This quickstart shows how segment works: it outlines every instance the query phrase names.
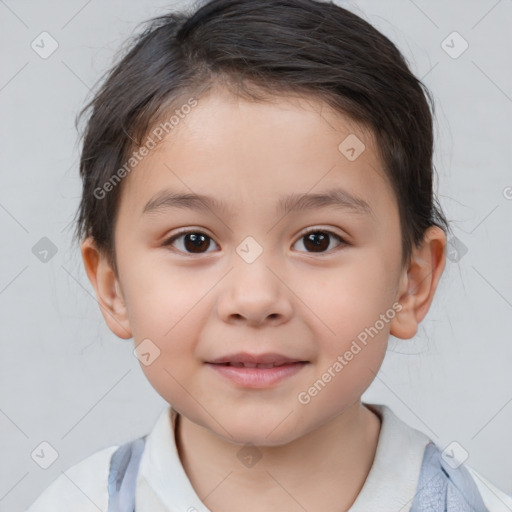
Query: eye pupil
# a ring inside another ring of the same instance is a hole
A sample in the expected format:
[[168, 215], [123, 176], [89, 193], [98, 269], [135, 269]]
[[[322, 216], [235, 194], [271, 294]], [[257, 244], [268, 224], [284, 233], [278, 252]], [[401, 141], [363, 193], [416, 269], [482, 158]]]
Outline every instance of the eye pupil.
[[[177, 251], [182, 253], [197, 254], [207, 253], [213, 240], [210, 236], [200, 231], [186, 231], [173, 237], [167, 241], [164, 245], [168, 245], [173, 246], [177, 241], [181, 239], [182, 249], [176, 248]], [[303, 244], [307, 252], [317, 253], [328, 252], [332, 236], [338, 240], [340, 246], [347, 245], [343, 238], [327, 230], [311, 231], [302, 235]]]
[[[306, 240], [312, 244], [313, 250], [312, 252], [321, 252], [329, 247], [329, 235], [325, 233], [319, 231], [317, 232], [313, 232], [306, 235]], [[306, 242], [305, 247], [308, 247]]]
[[[205, 241], [209, 238], [203, 234], [195, 233], [189, 233], [184, 236], [184, 244], [187, 251], [193, 252], [197, 249], [208, 249], [210, 243]], [[189, 239], [191, 242], [191, 244], [188, 243]], [[203, 244], [206, 247], [202, 247]]]

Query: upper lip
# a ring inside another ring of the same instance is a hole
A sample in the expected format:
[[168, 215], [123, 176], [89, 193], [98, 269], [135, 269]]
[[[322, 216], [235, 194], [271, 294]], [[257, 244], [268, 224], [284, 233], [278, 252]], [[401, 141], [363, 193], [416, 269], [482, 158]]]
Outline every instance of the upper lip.
[[208, 362], [217, 364], [226, 363], [242, 363], [265, 364], [270, 364], [279, 365], [288, 363], [303, 362], [307, 362], [296, 358], [291, 358], [275, 353], [253, 354], [242, 352], [224, 356]]

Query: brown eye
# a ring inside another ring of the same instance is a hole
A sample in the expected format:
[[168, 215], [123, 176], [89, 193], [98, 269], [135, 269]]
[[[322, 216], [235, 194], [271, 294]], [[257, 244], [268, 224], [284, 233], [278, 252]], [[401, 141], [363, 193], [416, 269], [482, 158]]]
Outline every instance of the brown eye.
[[175, 235], [164, 243], [165, 246], [174, 245], [174, 242], [179, 240], [181, 246], [178, 250], [185, 253], [200, 254], [212, 251], [207, 251], [211, 244], [212, 239], [204, 233], [197, 231], [187, 231]]
[[[184, 231], [173, 236], [164, 243], [164, 246], [172, 246], [180, 252], [187, 254], [202, 254], [207, 253], [212, 244], [213, 239], [203, 232], [197, 231]], [[330, 231], [317, 229], [304, 234], [297, 242], [304, 240], [303, 244], [307, 252], [316, 253], [324, 253], [334, 249], [331, 247], [333, 238], [339, 241], [338, 245], [333, 248], [336, 249], [341, 245], [348, 245], [342, 237]]]
[[308, 252], [320, 253], [325, 252], [329, 247], [331, 243], [333, 237], [337, 239], [340, 243], [336, 247], [346, 243], [341, 237], [329, 231], [323, 230], [315, 230], [307, 233], [303, 235], [297, 242], [304, 240], [303, 244], [307, 251]]

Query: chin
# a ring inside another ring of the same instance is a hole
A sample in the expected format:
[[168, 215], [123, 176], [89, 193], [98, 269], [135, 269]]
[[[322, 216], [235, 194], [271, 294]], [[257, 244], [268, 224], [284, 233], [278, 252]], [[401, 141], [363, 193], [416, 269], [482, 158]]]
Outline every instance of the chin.
[[248, 445], [253, 445], [257, 447], [273, 447], [282, 446], [287, 444], [294, 440], [294, 437], [285, 433], [278, 436], [272, 435], [268, 436], [268, 437], [260, 432], [254, 432], [246, 430], [243, 430], [239, 433], [232, 433], [234, 437], [223, 436], [226, 441], [235, 444], [240, 445], [240, 447]]
[[249, 444], [264, 447], [281, 446], [289, 443], [302, 436], [304, 432], [297, 429], [295, 424], [293, 425], [283, 419], [287, 417], [285, 415], [276, 420], [259, 418], [259, 421], [251, 421], [251, 419], [245, 418], [239, 421], [222, 421], [221, 423], [229, 433], [229, 434], [218, 425], [214, 425], [215, 432], [228, 442], [241, 445]]

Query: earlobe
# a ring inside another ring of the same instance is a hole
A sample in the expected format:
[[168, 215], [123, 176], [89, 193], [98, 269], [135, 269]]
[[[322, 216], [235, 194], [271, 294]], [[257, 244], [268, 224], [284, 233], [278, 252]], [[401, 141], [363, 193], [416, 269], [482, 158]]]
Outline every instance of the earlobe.
[[95, 291], [98, 302], [105, 321], [112, 332], [122, 339], [128, 339], [133, 337], [128, 317], [126, 305], [120, 285], [114, 271], [104, 255], [98, 250], [93, 239], [89, 237], [82, 242], [81, 249], [82, 257], [87, 275]]
[[391, 322], [390, 334], [400, 339], [410, 339], [416, 334], [419, 324], [427, 314], [434, 297], [436, 289], [446, 263], [446, 236], [443, 230], [436, 226], [431, 226], [426, 232], [421, 245], [413, 249], [413, 254], [408, 268], [404, 269], [400, 279], [397, 297], [397, 301], [401, 304], [402, 308]]

